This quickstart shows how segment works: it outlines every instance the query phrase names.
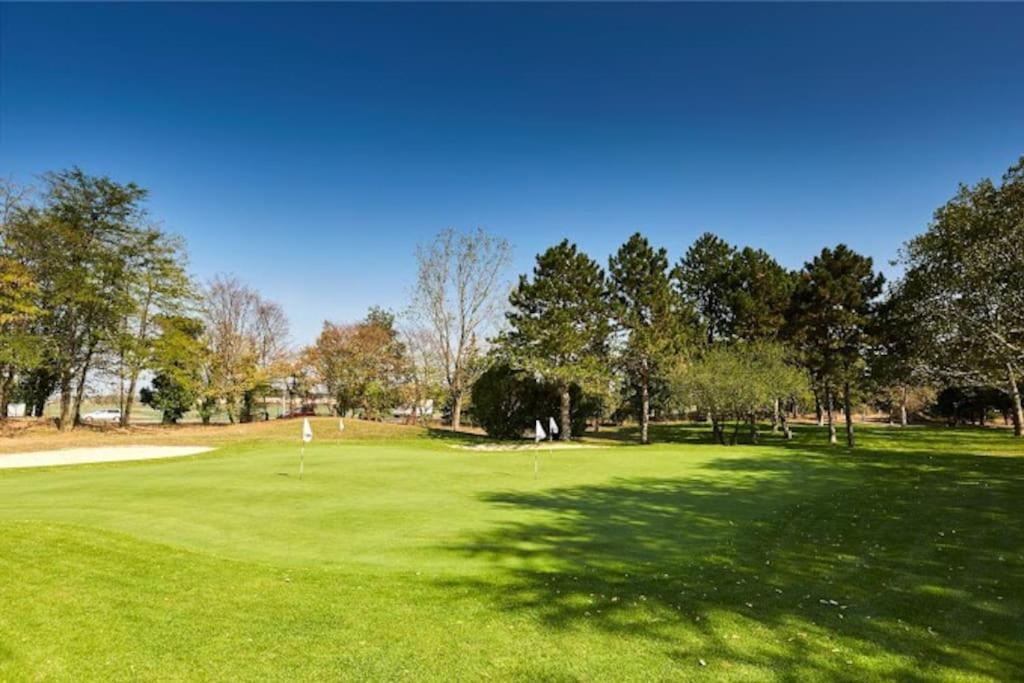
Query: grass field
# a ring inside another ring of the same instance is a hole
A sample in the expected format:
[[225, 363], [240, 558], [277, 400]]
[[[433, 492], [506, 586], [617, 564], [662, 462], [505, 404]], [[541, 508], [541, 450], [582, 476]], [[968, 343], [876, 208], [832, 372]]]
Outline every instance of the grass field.
[[305, 478], [298, 480], [297, 422], [274, 423], [245, 431], [184, 431], [165, 438], [187, 443], [219, 438], [220, 451], [176, 460], [0, 472], [0, 680], [350, 679], [399, 680], [513, 679], [524, 680], [1022, 680], [1024, 668], [1024, 451], [1005, 431], [863, 428], [857, 452], [822, 448], [820, 431], [803, 427], [792, 445], [770, 439], [760, 446], [717, 447], [697, 427], [661, 427], [655, 437], [672, 442], [650, 447], [624, 446], [618, 434], [591, 440], [593, 448], [542, 453], [536, 480], [531, 452], [491, 453], [454, 449], [455, 440], [417, 430], [354, 423], [340, 436], [333, 420], [315, 420], [316, 440], [306, 451]]

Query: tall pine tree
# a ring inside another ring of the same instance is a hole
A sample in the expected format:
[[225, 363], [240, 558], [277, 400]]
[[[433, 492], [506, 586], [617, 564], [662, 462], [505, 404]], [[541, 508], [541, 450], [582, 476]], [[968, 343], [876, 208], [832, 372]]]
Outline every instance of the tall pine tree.
[[510, 328], [503, 338], [504, 345], [517, 364], [542, 376], [557, 387], [560, 395], [560, 437], [565, 440], [572, 439], [570, 387], [574, 384], [584, 387], [595, 386], [608, 379], [607, 347], [610, 330], [609, 308], [604, 285], [604, 273], [599, 265], [566, 239], [537, 257], [532, 279], [523, 275], [510, 297], [511, 310], [507, 315]]
[[708, 345], [727, 336], [731, 322], [732, 262], [736, 252], [732, 246], [712, 233], [705, 233], [696, 240], [674, 270], [674, 277], [681, 293], [697, 312]]
[[652, 386], [662, 380], [665, 369], [674, 357], [683, 351], [684, 331], [681, 312], [682, 300], [673, 290], [669, 276], [667, 252], [664, 248], [656, 249], [639, 232], [628, 239], [609, 260], [609, 290], [612, 314], [618, 331], [622, 336], [622, 347], [618, 356], [619, 361], [637, 395], [641, 443], [648, 444]]
[[872, 259], [859, 254], [841, 243], [834, 250], [826, 248], [802, 269], [793, 297], [791, 316], [794, 337], [802, 348], [815, 379], [824, 387], [825, 401], [829, 422], [829, 442], [835, 443], [835, 430], [832, 410], [836, 392], [841, 390], [845, 417], [848, 447], [854, 446], [851, 397], [853, 385], [863, 367], [868, 341], [868, 331], [874, 309], [874, 302], [881, 292], [884, 281], [883, 276], [874, 272]]

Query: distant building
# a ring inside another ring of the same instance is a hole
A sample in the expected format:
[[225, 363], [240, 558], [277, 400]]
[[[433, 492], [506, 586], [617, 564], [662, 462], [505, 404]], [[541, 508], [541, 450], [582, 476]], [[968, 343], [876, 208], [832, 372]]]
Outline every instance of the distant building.
[[414, 410], [414, 406], [401, 406], [395, 407], [392, 411], [393, 417], [409, 417], [415, 415], [419, 417], [429, 417], [433, 416], [434, 408], [434, 403], [433, 399], [425, 399], [420, 401], [418, 411]]

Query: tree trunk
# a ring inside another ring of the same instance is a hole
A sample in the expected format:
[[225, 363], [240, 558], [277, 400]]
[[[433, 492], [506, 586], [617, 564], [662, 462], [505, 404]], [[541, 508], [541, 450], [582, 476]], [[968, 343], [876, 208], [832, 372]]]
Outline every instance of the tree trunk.
[[569, 386], [565, 385], [561, 388], [560, 395], [561, 420], [560, 429], [560, 440], [569, 442], [572, 438], [571, 423], [571, 402]]
[[777, 433], [779, 429], [780, 423], [780, 402], [778, 398], [775, 398], [773, 404], [772, 427], [772, 432]]
[[815, 393], [815, 410], [817, 426], [822, 428], [823, 424], [823, 418], [822, 403], [817, 393]]
[[834, 405], [832, 393], [830, 389], [826, 389], [826, 412], [828, 431], [828, 444], [837, 444], [837, 439], [834, 418]]
[[853, 428], [851, 399], [850, 382], [846, 381], [844, 384], [844, 412], [847, 444], [849, 448], [854, 448], [855, 444], [854, 427]]
[[645, 373], [641, 380], [641, 410], [640, 418], [641, 444], [645, 445], [649, 444], [649, 418], [650, 410], [649, 387], [649, 380]]
[[755, 415], [751, 414], [749, 417], [749, 425], [751, 441], [754, 444], [758, 443], [758, 435], [757, 424]]
[[45, 393], [43, 389], [40, 385], [38, 378], [32, 388], [32, 399], [31, 404], [32, 416], [38, 418], [42, 418], [44, 414], [47, 400], [50, 394]]
[[60, 431], [68, 431], [73, 427], [72, 422], [71, 403], [72, 399], [71, 382], [71, 371], [68, 369], [61, 372], [60, 387], [60, 415], [58, 427]]
[[787, 416], [786, 410], [780, 413], [780, 420], [781, 426], [784, 436], [786, 440], [792, 440], [792, 433]]
[[124, 398], [124, 405], [120, 420], [120, 426], [125, 429], [129, 426], [131, 414], [133, 406], [139, 371], [133, 369], [130, 376], [128, 390]]
[[93, 351], [91, 347], [83, 363], [81, 371], [77, 380], [73, 409], [73, 424], [76, 425], [81, 422], [81, 408], [84, 397], [85, 387]]
[[3, 373], [3, 377], [0, 381], [0, 421], [6, 420], [7, 416], [9, 399], [8, 400], [10, 386], [12, 385], [14, 371], [12, 367], [9, 371]]
[[453, 395], [453, 402], [451, 422], [451, 427], [453, 431], [459, 431], [461, 427], [461, 417], [463, 400], [462, 391], [455, 391]]
[[1024, 435], [1024, 409], [1022, 409], [1022, 401], [1019, 386], [1017, 382], [1013, 367], [1007, 363], [1007, 372], [1008, 382], [1011, 400], [1011, 416], [1013, 423], [1013, 433], [1015, 437], [1020, 438]]
[[904, 386], [901, 391], [900, 412], [900, 427], [906, 427], [908, 423], [908, 413], [907, 409], [908, 389]]

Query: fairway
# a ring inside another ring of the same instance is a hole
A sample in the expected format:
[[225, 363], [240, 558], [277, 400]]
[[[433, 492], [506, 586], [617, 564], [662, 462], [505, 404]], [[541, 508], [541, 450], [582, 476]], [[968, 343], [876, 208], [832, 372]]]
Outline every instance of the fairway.
[[[540, 475], [534, 480], [532, 453], [457, 450], [450, 439], [407, 435], [389, 439], [315, 441], [306, 451], [305, 479], [297, 479], [298, 447], [279, 438], [235, 443], [207, 454], [171, 460], [0, 472], [0, 679], [325, 679], [715, 680], [891, 678], [942, 680], [1018, 680], [1023, 670], [1024, 551], [1022, 454], [1004, 431], [865, 428], [863, 449], [854, 454], [817, 447], [821, 433], [806, 427], [793, 445], [714, 447], [697, 427], [662, 427], [657, 437], [675, 442], [643, 448], [606, 436], [608, 446], [540, 454]], [[334, 422], [318, 419], [313, 427], [326, 433]]]

